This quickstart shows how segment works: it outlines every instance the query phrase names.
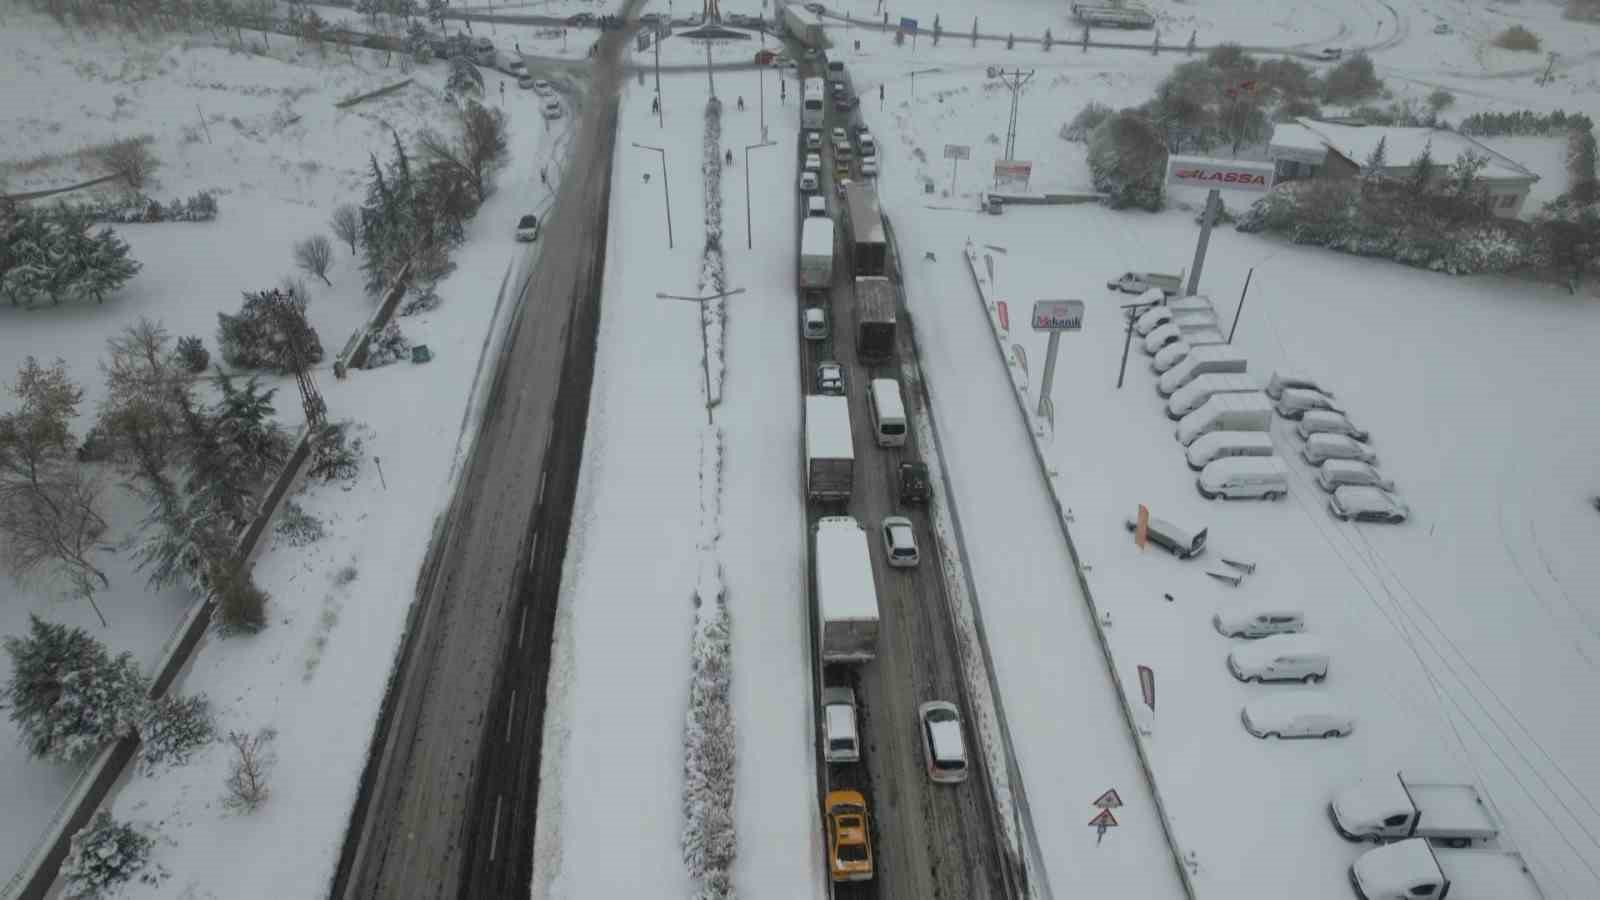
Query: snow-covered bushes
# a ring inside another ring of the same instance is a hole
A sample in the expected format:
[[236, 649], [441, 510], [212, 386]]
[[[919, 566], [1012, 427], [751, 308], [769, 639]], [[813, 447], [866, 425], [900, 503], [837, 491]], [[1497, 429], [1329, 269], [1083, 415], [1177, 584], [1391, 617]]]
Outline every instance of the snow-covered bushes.
[[326, 424], [313, 441], [308, 470], [309, 477], [329, 482], [336, 481], [351, 482], [359, 473], [363, 442], [360, 437], [352, 437], [348, 434], [352, 429], [350, 422], [340, 422]]
[[296, 501], [290, 500], [285, 502], [275, 526], [275, 532], [293, 547], [303, 547], [324, 538], [326, 532], [321, 520], [307, 512]]
[[1536, 52], [1540, 49], [1541, 43], [1539, 36], [1520, 25], [1513, 25], [1495, 35], [1491, 42], [1495, 46], [1505, 50]]
[[169, 874], [159, 865], [149, 866], [149, 857], [155, 843], [153, 836], [130, 824], [116, 821], [107, 813], [101, 810], [88, 825], [73, 836], [69, 853], [61, 869], [67, 897], [89, 900], [112, 896], [119, 886], [135, 879], [144, 884], [159, 885]]
[[306, 299], [299, 291], [271, 290], [244, 293], [244, 304], [237, 317], [218, 313], [218, 345], [224, 360], [236, 368], [265, 369], [284, 374], [293, 373], [297, 359], [307, 367], [319, 363], [324, 354], [320, 339], [305, 316]]
[[143, 193], [130, 193], [98, 202], [74, 205], [95, 221], [128, 224], [137, 223], [181, 222], [208, 222], [217, 218], [218, 208], [215, 196], [206, 190], [186, 199], [179, 197], [164, 205]]
[[182, 337], [177, 341], [176, 352], [185, 369], [192, 374], [202, 373], [208, 369], [210, 358], [209, 353], [205, 348], [202, 339], [197, 336]]
[[185, 765], [195, 750], [211, 742], [216, 733], [208, 699], [203, 693], [187, 697], [165, 695], [150, 702], [138, 724], [140, 743], [138, 755], [141, 770], [148, 774], [161, 765]]
[[1104, 120], [1092, 133], [1089, 144], [1088, 161], [1095, 190], [1108, 194], [1108, 204], [1114, 209], [1133, 207], [1154, 211], [1162, 207], [1167, 150], [1159, 135], [1149, 121], [1135, 113], [1126, 110]]
[[[705, 241], [699, 283], [702, 294], [719, 294], [725, 290], [725, 264], [722, 246], [722, 203], [721, 180], [723, 172], [723, 156], [720, 144], [721, 128], [721, 102], [713, 97], [708, 102], [704, 113], [703, 172]], [[720, 405], [725, 370], [724, 346], [727, 302], [724, 296], [700, 304], [702, 327], [705, 331], [709, 396], [705, 399], [709, 407]]]
[[0, 287], [13, 305], [31, 308], [44, 298], [58, 306], [63, 299], [88, 297], [102, 303], [105, 296], [116, 291], [139, 271], [142, 265], [128, 257], [130, 247], [108, 227], [92, 233], [93, 218], [78, 210], [59, 204], [51, 210], [18, 209], [9, 227], [0, 228]]
[[1323, 81], [1323, 99], [1330, 103], [1351, 103], [1375, 96], [1383, 91], [1383, 83], [1377, 76], [1371, 59], [1365, 52], [1359, 52], [1341, 62], [1328, 72]]
[[1094, 101], [1089, 101], [1074, 117], [1070, 122], [1063, 126], [1059, 134], [1063, 140], [1076, 143], [1087, 143], [1089, 136], [1101, 123], [1116, 113], [1111, 107]]
[[365, 365], [366, 369], [376, 369], [410, 357], [412, 344], [402, 333], [397, 322], [391, 320], [378, 335], [374, 336], [371, 340]]
[[736, 745], [731, 693], [732, 683], [729, 611], [721, 594], [699, 598], [691, 655], [692, 675], [685, 731], [684, 815], [683, 857], [691, 877], [702, 880], [704, 900], [732, 897], [728, 881], [737, 852], [734, 813]]
[[72, 762], [94, 753], [104, 743], [134, 734], [145, 711], [147, 683], [129, 653], [113, 658], [101, 643], [81, 629], [50, 623], [31, 614], [29, 636], [22, 638], [7, 636], [2, 641], [12, 660], [13, 674], [0, 695], [32, 756]]
[[1459, 127], [1460, 133], [1472, 136], [1542, 136], [1564, 134], [1572, 130], [1592, 131], [1593, 123], [1587, 116], [1581, 113], [1568, 114], [1559, 109], [1549, 113], [1538, 113], [1525, 109], [1519, 111], [1504, 113], [1489, 112], [1475, 113], [1462, 120]]
[[277, 758], [272, 748], [277, 732], [269, 727], [253, 733], [231, 731], [227, 739], [236, 752], [225, 785], [224, 806], [236, 812], [252, 812], [270, 796], [268, 780]]

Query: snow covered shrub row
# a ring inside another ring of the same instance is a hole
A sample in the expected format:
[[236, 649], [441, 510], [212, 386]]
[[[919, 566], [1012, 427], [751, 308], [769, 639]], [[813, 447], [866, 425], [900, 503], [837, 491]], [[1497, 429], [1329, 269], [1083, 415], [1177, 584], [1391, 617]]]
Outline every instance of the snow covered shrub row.
[[[712, 97], [706, 105], [703, 152], [704, 222], [706, 235], [699, 284], [702, 293], [720, 293], [725, 290], [725, 263], [722, 246], [722, 200], [721, 183], [724, 155], [720, 144], [721, 130], [721, 101]], [[701, 304], [702, 327], [705, 331], [709, 388], [708, 405], [714, 407], [720, 404], [725, 370], [724, 348], [727, 298], [719, 297]]]
[[397, 322], [391, 321], [371, 340], [365, 365], [365, 369], [374, 369], [391, 364], [400, 360], [410, 358], [412, 346], [410, 340], [403, 335]]
[[187, 199], [177, 198], [165, 205], [142, 193], [130, 194], [94, 203], [80, 204], [80, 208], [95, 221], [116, 223], [207, 222], [217, 218], [218, 207], [215, 197], [209, 192], [203, 191]]
[[295, 372], [296, 360], [309, 367], [323, 360], [324, 351], [317, 334], [305, 316], [307, 298], [303, 291], [272, 289], [253, 293], [244, 292], [244, 304], [237, 316], [218, 313], [218, 345], [223, 358], [230, 366], [248, 369], [265, 369], [284, 374]]
[[732, 685], [730, 616], [723, 595], [699, 596], [691, 654], [692, 674], [684, 739], [685, 763], [683, 797], [685, 821], [682, 845], [684, 861], [692, 878], [702, 881], [702, 900], [725, 900], [732, 897], [731, 873], [738, 849], [734, 817], [736, 738], [731, 695]]

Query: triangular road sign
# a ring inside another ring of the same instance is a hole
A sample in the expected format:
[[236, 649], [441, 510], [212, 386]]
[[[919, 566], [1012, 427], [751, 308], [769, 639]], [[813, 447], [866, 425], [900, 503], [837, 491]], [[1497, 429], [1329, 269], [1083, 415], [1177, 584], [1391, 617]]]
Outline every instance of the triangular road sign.
[[1093, 801], [1093, 805], [1102, 809], [1116, 808], [1123, 805], [1117, 790], [1113, 788], [1108, 790]]
[[1111, 827], [1117, 827], [1118, 824], [1110, 809], [1102, 809], [1088, 824], [1092, 827], [1104, 828]]

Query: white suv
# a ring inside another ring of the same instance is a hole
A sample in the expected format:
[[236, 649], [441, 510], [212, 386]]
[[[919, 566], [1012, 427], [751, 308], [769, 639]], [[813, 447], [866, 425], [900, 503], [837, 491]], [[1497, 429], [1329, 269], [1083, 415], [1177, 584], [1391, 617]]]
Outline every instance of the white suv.
[[939, 783], [956, 783], [966, 780], [968, 767], [959, 713], [955, 705], [946, 701], [928, 701], [919, 707], [919, 728], [924, 746], [926, 767], [930, 778]]

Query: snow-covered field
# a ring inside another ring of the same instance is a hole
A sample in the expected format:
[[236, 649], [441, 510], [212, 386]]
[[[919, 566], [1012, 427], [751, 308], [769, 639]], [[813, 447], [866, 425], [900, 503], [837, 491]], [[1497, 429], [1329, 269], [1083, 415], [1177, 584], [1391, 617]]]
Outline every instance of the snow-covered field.
[[[349, 491], [320, 485], [293, 499], [324, 521], [329, 536], [307, 548], [291, 548], [269, 534], [257, 556], [257, 580], [272, 596], [269, 628], [254, 638], [206, 641], [178, 689], [210, 694], [222, 730], [276, 727], [279, 760], [272, 803], [251, 818], [224, 817], [219, 806], [227, 753], [215, 744], [186, 767], [129, 779], [111, 804], [116, 815], [156, 824], [165, 838], [155, 856], [174, 873], [179, 888], [146, 889], [149, 896], [243, 896], [241, 884], [277, 896], [312, 896], [325, 889], [434, 514], [444, 506], [463, 441], [464, 413], [504, 280], [520, 286], [529, 257], [509, 234], [517, 214], [546, 206], [538, 164], [557, 161], [569, 119], [548, 128], [529, 101], [510, 105], [512, 164], [455, 255], [459, 270], [441, 285], [442, 307], [401, 321], [404, 332], [436, 354], [428, 366], [403, 364], [337, 381], [325, 370], [318, 379], [332, 415], [365, 425], [367, 462]], [[162, 165], [151, 193], [162, 201], [206, 189], [216, 192], [222, 212], [214, 223], [117, 226], [145, 269], [105, 304], [23, 310], [0, 306], [0, 348], [7, 379], [25, 353], [62, 358], [86, 390], [77, 432], [86, 431], [104, 388], [96, 367], [106, 340], [142, 315], [160, 319], [175, 336], [198, 333], [215, 352], [216, 313], [237, 310], [241, 291], [267, 288], [293, 272], [289, 245], [325, 226], [334, 205], [358, 201], [368, 150], [386, 156], [390, 123], [405, 135], [441, 118], [442, 67], [415, 70], [412, 89], [342, 112], [332, 102], [403, 77], [382, 68], [381, 54], [320, 57], [274, 39], [272, 57], [165, 39], [69, 36], [29, 14], [12, 11], [2, 37], [12, 79], [28, 77], [39, 90], [3, 94], [5, 158], [64, 151], [127, 134], [151, 133]], [[149, 594], [125, 552], [106, 559], [113, 587], [99, 598], [112, 626], [102, 631], [85, 606], [57, 604], [50, 584], [23, 591], [0, 610], [7, 635], [22, 631], [28, 612], [86, 627], [116, 651], [129, 650], [148, 668], [191, 599], [180, 590]], [[1, 726], [0, 869], [9, 875], [31, 850], [76, 771], [27, 759], [8, 719]], [[347, 247], [339, 247], [329, 288], [314, 279], [309, 313], [330, 358], [372, 310]], [[113, 537], [132, 537], [144, 509], [117, 486], [107, 489]], [[9, 179], [12, 190], [73, 181], [79, 174], [67, 165]], [[278, 417], [291, 430], [303, 420], [291, 382], [276, 396]], [[259, 869], [249, 873], [207, 865], [207, 860], [249, 857]], [[211, 142], [192, 111], [197, 102], [207, 113]], [[403, 396], [436, 411], [423, 419]], [[246, 853], [247, 846], [282, 848], [270, 854]]]
[[[694, 593], [700, 576], [700, 449], [706, 423], [698, 304], [656, 295], [699, 296], [704, 230], [701, 167], [706, 81], [700, 74], [663, 76], [665, 127], [650, 112], [650, 90], [629, 82], [622, 105], [595, 384], [569, 557], [557, 620], [542, 780], [534, 891], [540, 896], [687, 896], [690, 884], [681, 856], [684, 725]], [[741, 845], [735, 884], [742, 892], [788, 884], [794, 897], [820, 893], [801, 553], [794, 445], [799, 431], [793, 306], [794, 120], [769, 118], [769, 136], [778, 146], [751, 153], [751, 192], [760, 201], [753, 254], [744, 248], [743, 146], [761, 141], [753, 102], [741, 114], [729, 100], [742, 91], [755, 98], [755, 72], [718, 77], [718, 93], [724, 100], [722, 146], [734, 149], [737, 166], [724, 170], [722, 208], [728, 289], [745, 289], [727, 300], [726, 381], [717, 424], [724, 432], [719, 559], [732, 618], [734, 707], [738, 744], [736, 823]], [[659, 155], [633, 147], [635, 142], [665, 149], [671, 189], [674, 249], [667, 246]]]

